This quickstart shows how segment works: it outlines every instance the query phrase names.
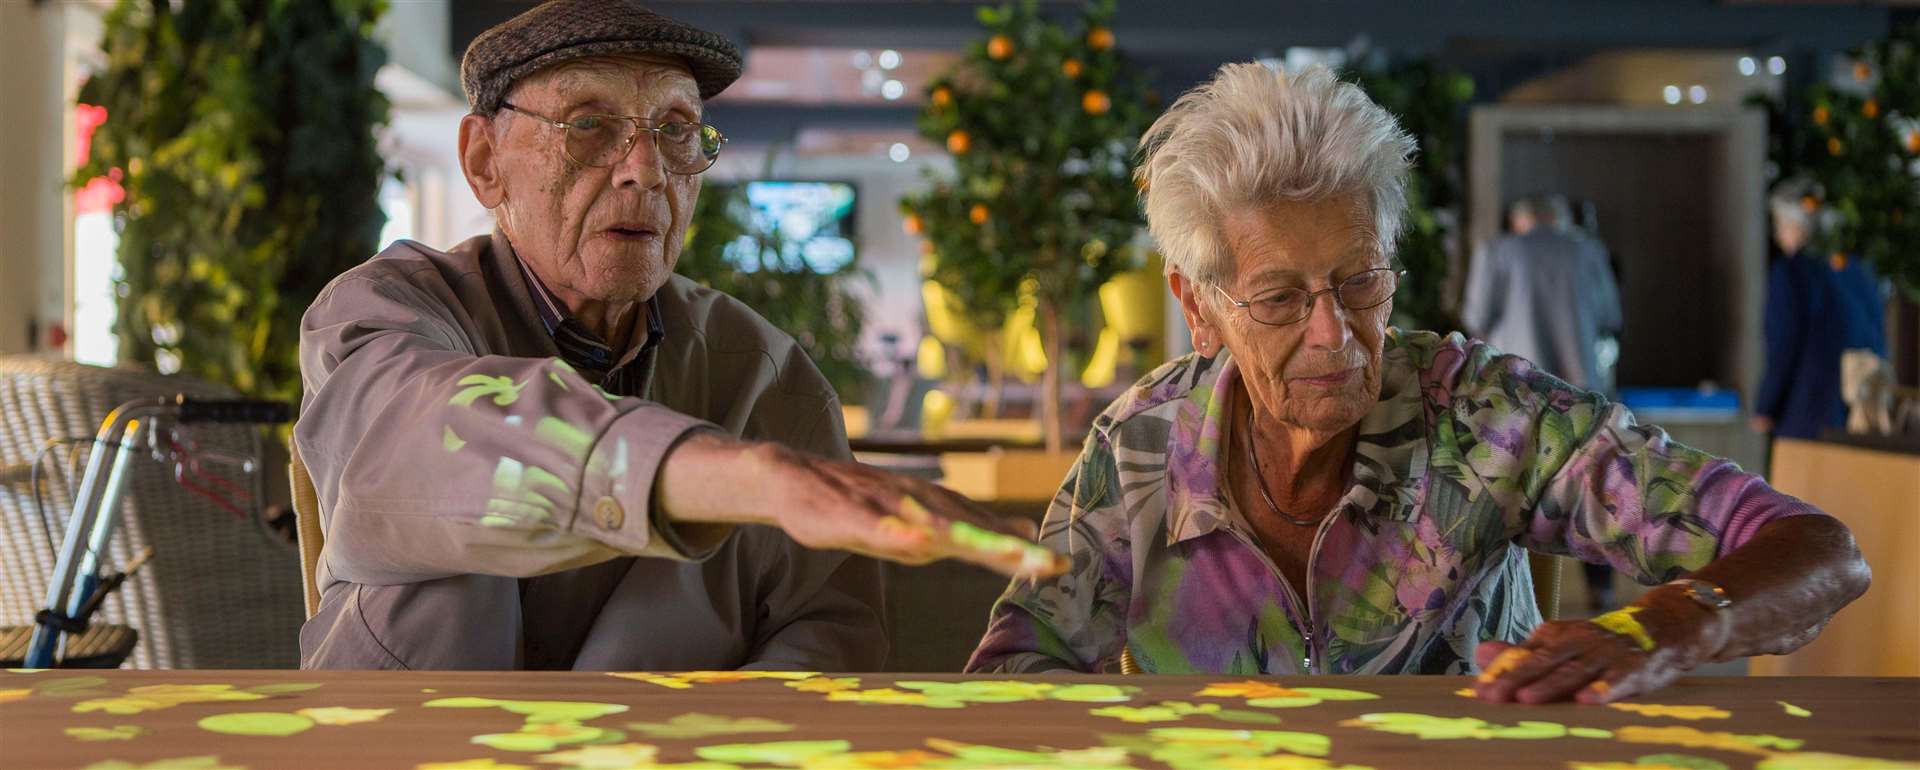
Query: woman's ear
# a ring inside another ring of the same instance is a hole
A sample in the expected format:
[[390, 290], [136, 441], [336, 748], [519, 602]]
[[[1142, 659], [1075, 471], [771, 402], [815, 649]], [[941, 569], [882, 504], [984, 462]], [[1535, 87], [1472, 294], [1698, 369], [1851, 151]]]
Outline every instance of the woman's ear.
[[477, 200], [488, 210], [496, 208], [506, 199], [505, 186], [497, 165], [499, 155], [493, 117], [476, 114], [469, 114], [461, 119], [458, 138], [458, 153], [464, 176]]
[[1202, 305], [1204, 288], [1178, 271], [1172, 271], [1167, 274], [1169, 288], [1178, 301], [1190, 332], [1194, 349], [1203, 356], [1212, 357], [1218, 354], [1222, 342], [1217, 328], [1208, 317]]

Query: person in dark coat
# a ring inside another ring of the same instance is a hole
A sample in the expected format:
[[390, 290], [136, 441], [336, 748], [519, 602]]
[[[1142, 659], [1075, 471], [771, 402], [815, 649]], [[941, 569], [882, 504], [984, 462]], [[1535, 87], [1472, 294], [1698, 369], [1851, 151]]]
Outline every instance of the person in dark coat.
[[1846, 349], [1865, 348], [1885, 357], [1884, 299], [1878, 278], [1863, 261], [1837, 254], [1829, 257], [1815, 256], [1808, 247], [1817, 225], [1816, 213], [1803, 204], [1803, 196], [1791, 192], [1775, 195], [1771, 202], [1775, 242], [1784, 256], [1771, 267], [1764, 319], [1765, 369], [1751, 422], [1756, 430], [1781, 437], [1815, 439], [1824, 428], [1843, 426], [1847, 409], [1842, 397], [1840, 357]]

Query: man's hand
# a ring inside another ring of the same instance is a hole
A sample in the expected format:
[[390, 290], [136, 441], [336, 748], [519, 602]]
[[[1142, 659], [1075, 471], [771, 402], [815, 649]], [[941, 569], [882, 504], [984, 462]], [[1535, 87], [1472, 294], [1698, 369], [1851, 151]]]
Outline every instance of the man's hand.
[[1016, 577], [1046, 577], [1062, 573], [1071, 565], [1066, 557], [1033, 543], [1038, 528], [1032, 521], [986, 513], [966, 498], [939, 486], [854, 463], [811, 456], [774, 444], [745, 443], [713, 435], [689, 436], [666, 457], [655, 496], [671, 519], [688, 522], [765, 524], [778, 527], [803, 546], [818, 549], [840, 549], [915, 566], [946, 558], [958, 558]]
[[1669, 586], [1653, 590], [1633, 606], [1590, 620], [1549, 622], [1539, 627], [1519, 646], [1496, 641], [1480, 644], [1475, 659], [1482, 671], [1474, 688], [1479, 698], [1491, 702], [1547, 703], [1571, 698], [1587, 704], [1605, 703], [1659, 689], [1695, 666], [1714, 659], [1731, 631], [1727, 618], [1692, 601]]
[[1751, 430], [1758, 433], [1771, 435], [1774, 431], [1775, 424], [1772, 418], [1765, 415], [1754, 414], [1749, 416], [1748, 423]]

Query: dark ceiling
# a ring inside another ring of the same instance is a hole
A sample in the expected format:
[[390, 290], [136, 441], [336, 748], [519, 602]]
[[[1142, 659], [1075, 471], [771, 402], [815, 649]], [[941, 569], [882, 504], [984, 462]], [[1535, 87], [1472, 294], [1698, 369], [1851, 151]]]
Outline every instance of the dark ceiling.
[[[1114, 28], [1123, 50], [1152, 70], [1163, 93], [1176, 93], [1204, 79], [1221, 63], [1284, 52], [1289, 46], [1362, 47], [1395, 55], [1429, 55], [1474, 75], [1483, 98], [1607, 48], [1740, 49], [1802, 62], [1885, 35], [1895, 17], [1912, 13], [1872, 4], [1705, 0], [1438, 0], [1423, 2], [1373, 0], [1121, 0]], [[960, 49], [979, 36], [974, 0], [685, 0], [650, 4], [653, 10], [728, 36], [750, 52], [754, 45]], [[788, 135], [798, 125], [911, 126], [912, 108], [818, 108], [728, 104], [728, 124], [769, 136]], [[452, 0], [449, 51], [462, 51], [477, 33], [534, 5], [533, 0]], [[1081, 4], [1068, 0], [1043, 0], [1042, 5], [1070, 16]]]

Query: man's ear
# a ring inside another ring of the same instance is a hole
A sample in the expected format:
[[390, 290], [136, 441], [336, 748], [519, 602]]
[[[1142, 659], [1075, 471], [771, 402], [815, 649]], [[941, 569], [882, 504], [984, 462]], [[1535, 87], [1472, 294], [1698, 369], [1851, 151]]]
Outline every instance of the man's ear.
[[486, 208], [491, 210], [502, 204], [506, 198], [506, 189], [497, 165], [499, 155], [493, 118], [477, 114], [469, 114], [461, 119], [458, 138], [458, 153], [464, 175], [476, 199]]

